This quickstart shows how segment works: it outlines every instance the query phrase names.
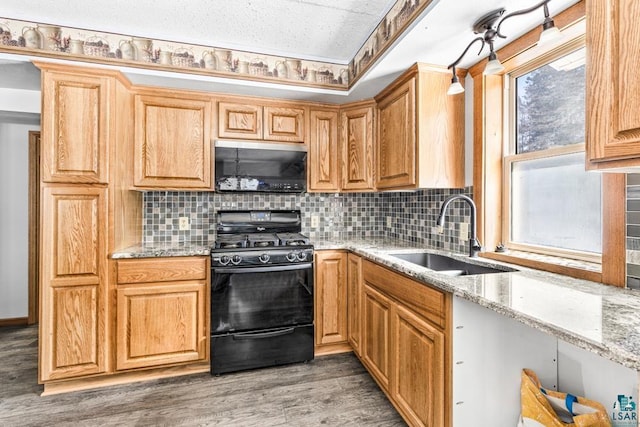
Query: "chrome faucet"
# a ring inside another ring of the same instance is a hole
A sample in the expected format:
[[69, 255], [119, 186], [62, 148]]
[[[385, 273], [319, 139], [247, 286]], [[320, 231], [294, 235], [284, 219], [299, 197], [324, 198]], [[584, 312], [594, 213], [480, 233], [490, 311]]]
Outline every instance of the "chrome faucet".
[[469, 257], [477, 257], [482, 248], [480, 243], [477, 238], [476, 233], [477, 233], [476, 226], [476, 206], [472, 199], [465, 195], [459, 194], [457, 195], [453, 195], [447, 198], [442, 205], [436, 223], [437, 227], [442, 230], [444, 224], [445, 214], [449, 204], [453, 201], [459, 199], [467, 202], [471, 209], [471, 214], [470, 218], [471, 226], [469, 242]]

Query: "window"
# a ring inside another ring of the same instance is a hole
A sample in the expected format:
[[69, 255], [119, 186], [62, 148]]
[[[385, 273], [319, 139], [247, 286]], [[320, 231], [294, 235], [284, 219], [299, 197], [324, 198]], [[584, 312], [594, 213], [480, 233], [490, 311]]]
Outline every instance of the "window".
[[561, 52], [545, 61], [535, 60], [511, 72], [504, 81], [507, 86], [510, 136], [504, 163], [503, 205], [504, 209], [503, 234], [508, 248], [598, 262], [602, 251], [602, 179], [599, 173], [585, 172], [584, 140], [585, 136], [585, 48]]

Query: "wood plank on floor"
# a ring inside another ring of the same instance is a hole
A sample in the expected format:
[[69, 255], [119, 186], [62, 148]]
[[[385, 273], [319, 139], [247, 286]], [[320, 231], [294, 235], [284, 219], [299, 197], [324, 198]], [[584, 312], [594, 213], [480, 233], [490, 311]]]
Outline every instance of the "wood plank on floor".
[[77, 427], [82, 426], [189, 426], [193, 425], [204, 426], [262, 427], [279, 426], [407, 426], [354, 355], [349, 353], [319, 357], [312, 362], [215, 376], [198, 374], [42, 397], [42, 386], [37, 384], [37, 330], [37, 326], [0, 328], [0, 426], [34, 426], [49, 425]]

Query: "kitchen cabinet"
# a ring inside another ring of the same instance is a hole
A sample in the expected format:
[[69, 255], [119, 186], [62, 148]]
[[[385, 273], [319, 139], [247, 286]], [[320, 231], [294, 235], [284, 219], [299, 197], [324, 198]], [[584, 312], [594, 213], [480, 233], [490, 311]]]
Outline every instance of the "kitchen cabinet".
[[47, 212], [42, 217], [41, 240], [41, 261], [39, 367], [41, 382], [102, 373], [106, 371], [106, 356], [108, 349], [106, 330], [108, 311], [107, 284], [107, 189], [103, 187], [54, 185], [46, 184], [42, 190], [42, 212]]
[[309, 182], [308, 191], [337, 192], [340, 190], [340, 169], [338, 143], [338, 112], [335, 110], [317, 110], [311, 109], [310, 114], [309, 160], [308, 164]]
[[345, 105], [341, 110], [341, 125], [340, 140], [342, 164], [341, 168], [342, 174], [342, 191], [362, 191], [374, 189], [374, 110], [375, 104], [371, 101]]
[[316, 251], [315, 257], [315, 338], [316, 354], [326, 354], [341, 351], [348, 351], [347, 324], [347, 253], [343, 251]]
[[151, 91], [139, 91], [135, 96], [135, 146], [134, 186], [139, 187], [208, 190], [212, 188], [211, 181], [212, 164], [211, 159], [213, 102], [209, 96], [171, 91], [155, 90]]
[[262, 133], [263, 129], [262, 122], [263, 117], [262, 107], [256, 105], [225, 102], [218, 102], [218, 109], [219, 127], [218, 134], [220, 138], [235, 138], [257, 140], [262, 139]]
[[75, 72], [70, 68], [43, 73], [42, 78], [42, 151], [42, 182], [76, 183], [108, 183], [108, 155], [110, 144], [110, 105], [112, 98], [112, 84], [109, 78], [99, 74], [90, 74], [83, 72]]
[[410, 279], [386, 268], [365, 260], [363, 264], [363, 294], [361, 352], [360, 359], [410, 426], [449, 426], [450, 354], [450, 332], [451, 296], [441, 291]]
[[348, 340], [357, 356], [361, 356], [362, 305], [363, 280], [362, 273], [362, 260], [360, 256], [349, 253], [347, 259], [347, 302]]
[[586, 67], [587, 78], [586, 91], [586, 139], [587, 169], [606, 169], [640, 167], [640, 117], [637, 112], [640, 108], [640, 78], [637, 71], [640, 67], [640, 56], [637, 47], [640, 43], [640, 33], [634, 20], [629, 17], [640, 16], [640, 3], [635, 0], [604, 0], [586, 2], [587, 46], [588, 51]]
[[219, 138], [228, 138], [287, 142], [304, 142], [305, 138], [304, 127], [304, 109], [281, 104], [277, 105], [262, 105], [258, 103], [244, 103], [221, 101], [218, 105], [218, 121], [219, 127], [218, 134]]
[[389, 393], [389, 379], [391, 367], [391, 360], [389, 352], [391, 351], [391, 312], [392, 308], [390, 299], [370, 286], [365, 283], [363, 288], [362, 331], [362, 340], [361, 355], [363, 363], [385, 392]]
[[416, 64], [375, 97], [377, 108], [376, 188], [383, 190], [426, 188], [460, 188], [464, 186], [464, 97], [453, 97], [446, 94], [450, 79], [450, 72], [444, 68], [422, 64]]
[[264, 139], [270, 141], [295, 142], [304, 142], [305, 138], [304, 131], [304, 109], [300, 108], [286, 107], [264, 106]]
[[445, 334], [439, 329], [401, 305], [395, 305], [393, 313], [393, 346], [390, 352], [394, 371], [392, 375], [391, 394], [410, 424], [418, 426], [439, 426], [444, 425], [445, 397]]
[[209, 305], [208, 276], [208, 257], [173, 257], [129, 260], [119, 260], [117, 264], [118, 286], [117, 284], [116, 369], [120, 370], [203, 361], [208, 360], [209, 350], [209, 335], [207, 309]]

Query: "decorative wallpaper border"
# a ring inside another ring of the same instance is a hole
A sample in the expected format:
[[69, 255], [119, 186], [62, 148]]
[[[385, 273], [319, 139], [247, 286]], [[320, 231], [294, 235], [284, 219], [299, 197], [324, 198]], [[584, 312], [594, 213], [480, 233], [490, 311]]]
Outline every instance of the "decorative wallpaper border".
[[350, 85], [353, 85], [389, 47], [405, 30], [434, 0], [398, 0], [386, 15], [357, 53], [354, 58], [349, 64], [349, 77]]
[[241, 79], [346, 90], [358, 79], [408, 26], [433, 0], [398, 0], [382, 20], [348, 66], [334, 63], [310, 61], [251, 52], [162, 40], [62, 26], [46, 23], [39, 23], [0, 17], [0, 52], [6, 52], [86, 61], [99, 63]]

